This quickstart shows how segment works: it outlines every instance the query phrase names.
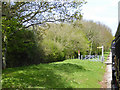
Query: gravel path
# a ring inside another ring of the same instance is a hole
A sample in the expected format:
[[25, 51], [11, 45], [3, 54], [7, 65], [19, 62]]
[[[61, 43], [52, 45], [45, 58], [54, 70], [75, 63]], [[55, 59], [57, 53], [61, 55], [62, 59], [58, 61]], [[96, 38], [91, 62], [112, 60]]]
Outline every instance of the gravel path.
[[106, 69], [106, 73], [105, 71], [104, 77], [102, 82], [100, 82], [101, 86], [101, 88], [111, 88], [111, 84], [112, 76], [112, 64], [111, 66], [112, 60], [112, 55], [110, 51], [110, 55], [108, 57], [107, 61], [104, 63], [107, 64]]

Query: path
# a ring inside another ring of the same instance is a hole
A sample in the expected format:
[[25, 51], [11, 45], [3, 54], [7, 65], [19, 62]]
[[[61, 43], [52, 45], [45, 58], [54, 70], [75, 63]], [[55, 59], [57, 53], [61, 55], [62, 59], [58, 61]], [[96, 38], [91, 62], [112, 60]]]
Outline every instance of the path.
[[103, 81], [101, 83], [100, 81], [101, 87], [102, 88], [111, 88], [111, 84], [112, 76], [112, 55], [110, 51], [110, 55], [108, 57], [107, 61], [104, 63], [108, 66], [106, 66], [106, 71], [104, 75]]

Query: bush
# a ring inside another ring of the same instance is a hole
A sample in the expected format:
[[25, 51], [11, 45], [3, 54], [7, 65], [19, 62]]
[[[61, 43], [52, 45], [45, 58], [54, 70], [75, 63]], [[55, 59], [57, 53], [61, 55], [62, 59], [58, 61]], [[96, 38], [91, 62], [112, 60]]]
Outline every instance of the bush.
[[45, 62], [50, 62], [57, 61], [64, 60], [64, 55], [65, 57], [63, 50], [64, 47], [59, 43], [55, 42], [51, 40], [44, 40], [42, 44], [44, 49], [45, 55], [45, 59], [44, 57]]
[[10, 39], [9, 41], [8, 39], [7, 48], [7, 59], [6, 64], [7, 62], [7, 67], [14, 67], [26, 65], [35, 64], [39, 64], [40, 62], [40, 58], [37, 58], [41, 55], [39, 55], [40, 53], [38, 52], [40, 52], [37, 46], [36, 45], [35, 39], [34, 37], [34, 33], [32, 31], [28, 30], [22, 30], [18, 32], [13, 35]]

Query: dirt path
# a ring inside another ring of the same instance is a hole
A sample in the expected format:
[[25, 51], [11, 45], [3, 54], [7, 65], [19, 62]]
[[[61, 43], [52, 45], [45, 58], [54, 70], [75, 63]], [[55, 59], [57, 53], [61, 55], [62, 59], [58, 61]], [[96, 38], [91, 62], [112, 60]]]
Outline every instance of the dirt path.
[[111, 88], [111, 84], [112, 76], [112, 65], [111, 67], [112, 60], [111, 56], [112, 58], [111, 53], [111, 51], [110, 54], [106, 62], [105, 63], [107, 64], [106, 69], [106, 73], [105, 71], [104, 77], [102, 82], [100, 82], [101, 86], [101, 88]]

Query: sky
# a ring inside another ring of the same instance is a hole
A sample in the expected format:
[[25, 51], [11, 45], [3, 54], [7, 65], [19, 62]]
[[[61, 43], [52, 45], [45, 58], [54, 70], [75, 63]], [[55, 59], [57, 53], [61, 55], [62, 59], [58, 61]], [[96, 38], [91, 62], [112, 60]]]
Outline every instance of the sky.
[[109, 27], [112, 31], [113, 36], [115, 35], [118, 25], [118, 3], [120, 0], [86, 0], [87, 2], [86, 4], [82, 6], [83, 19], [88, 20], [92, 20], [96, 22], [102, 22], [100, 23], [104, 24]]

